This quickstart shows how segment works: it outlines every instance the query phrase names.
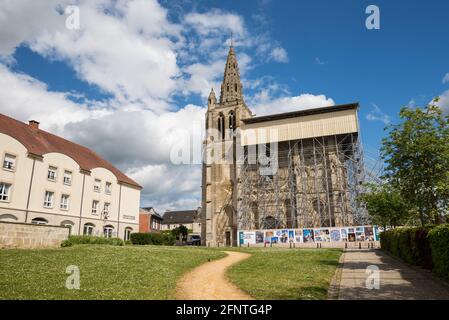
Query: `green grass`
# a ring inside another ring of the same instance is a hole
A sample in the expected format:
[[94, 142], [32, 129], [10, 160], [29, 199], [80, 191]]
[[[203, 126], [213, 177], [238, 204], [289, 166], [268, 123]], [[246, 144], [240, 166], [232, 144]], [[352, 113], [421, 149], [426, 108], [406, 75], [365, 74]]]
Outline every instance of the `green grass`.
[[251, 257], [231, 267], [228, 272], [228, 276], [231, 281], [243, 290], [252, 296], [257, 299], [279, 299], [283, 300], [292, 299], [326, 299], [328, 287], [336, 269], [342, 251], [337, 249], [296, 249], [274, 248], [255, 248], [243, 249], [236, 249], [245, 252], [252, 253]]
[[[174, 299], [176, 282], [185, 272], [205, 262], [210, 258], [214, 259], [224, 257], [224, 253], [218, 251], [196, 248], [153, 246], [126, 246], [122, 247], [93, 245], [78, 245], [68, 248], [29, 250], [0, 250], [0, 299]], [[77, 265], [80, 270], [80, 290], [70, 290], [65, 287], [66, 278], [70, 275], [65, 273], [68, 265]]]

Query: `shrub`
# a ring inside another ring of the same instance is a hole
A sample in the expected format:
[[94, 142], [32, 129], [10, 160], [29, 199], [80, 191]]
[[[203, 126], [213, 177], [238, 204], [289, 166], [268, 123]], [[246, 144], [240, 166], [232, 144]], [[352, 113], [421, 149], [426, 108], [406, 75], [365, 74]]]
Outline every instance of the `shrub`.
[[174, 245], [175, 241], [175, 237], [170, 234], [166, 233], [132, 233], [131, 236], [131, 243], [137, 245]]
[[61, 243], [61, 247], [69, 247], [73, 246], [73, 243], [69, 240], [63, 240]]
[[118, 238], [111, 238], [92, 236], [88, 236], [85, 235], [81, 236], [70, 236], [68, 240], [65, 240], [70, 242], [73, 244], [100, 244], [105, 245], [122, 246], [124, 245], [124, 241], [122, 239]]
[[423, 227], [419, 228], [416, 228], [414, 235], [412, 237], [412, 249], [416, 258], [416, 265], [418, 265], [431, 270], [433, 265], [432, 262], [432, 256], [430, 242], [428, 236], [428, 234], [432, 227]]
[[432, 254], [433, 270], [437, 275], [445, 279], [449, 280], [449, 225], [445, 224], [436, 227], [429, 231], [428, 237], [430, 240], [430, 245]]
[[380, 236], [381, 245], [382, 249], [386, 250], [410, 264], [417, 265], [430, 269], [432, 268], [432, 258], [429, 240], [427, 235], [431, 227], [418, 227], [416, 228], [398, 228], [382, 232]]

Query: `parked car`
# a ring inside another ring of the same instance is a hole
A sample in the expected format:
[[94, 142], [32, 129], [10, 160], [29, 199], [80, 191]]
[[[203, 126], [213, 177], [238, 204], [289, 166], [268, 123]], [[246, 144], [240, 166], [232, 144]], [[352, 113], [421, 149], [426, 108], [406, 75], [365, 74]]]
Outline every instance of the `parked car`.
[[199, 235], [189, 235], [187, 239], [187, 240], [186, 244], [189, 245], [197, 245], [197, 246], [201, 245], [201, 236]]

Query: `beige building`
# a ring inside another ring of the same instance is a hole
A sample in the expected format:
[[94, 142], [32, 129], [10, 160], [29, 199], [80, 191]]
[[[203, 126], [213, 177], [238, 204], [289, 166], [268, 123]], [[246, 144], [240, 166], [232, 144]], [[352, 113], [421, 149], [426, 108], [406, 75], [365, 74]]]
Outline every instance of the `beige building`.
[[71, 230], [71, 234], [87, 234], [128, 239], [131, 232], [138, 232], [139, 226], [140, 186], [134, 181], [89, 149], [39, 129], [39, 122], [33, 121], [27, 124], [0, 114], [0, 156], [2, 160], [0, 171], [0, 221], [7, 221], [68, 226]]
[[162, 218], [163, 218], [161, 226], [163, 231], [168, 230], [172, 230], [182, 225], [186, 227], [189, 230], [189, 234], [201, 235], [201, 221], [200, 217], [201, 209], [201, 208], [194, 210], [170, 211], [165, 212]]
[[206, 138], [203, 144], [202, 199], [202, 235], [203, 245], [237, 245], [237, 230], [327, 227], [362, 225], [369, 221], [365, 208], [359, 208], [356, 198], [361, 192], [364, 179], [363, 152], [360, 141], [357, 103], [255, 117], [244, 101], [237, 60], [234, 49], [231, 45], [227, 58], [219, 103], [212, 88], [208, 101], [208, 108], [206, 114]]

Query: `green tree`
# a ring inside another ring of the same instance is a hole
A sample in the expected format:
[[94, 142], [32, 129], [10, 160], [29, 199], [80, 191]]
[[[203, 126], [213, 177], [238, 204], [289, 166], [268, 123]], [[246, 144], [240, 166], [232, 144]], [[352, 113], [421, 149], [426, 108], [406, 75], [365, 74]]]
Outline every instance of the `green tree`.
[[386, 164], [385, 179], [393, 184], [405, 201], [416, 208], [422, 225], [430, 223], [438, 224], [442, 222], [442, 218], [447, 212], [449, 201], [449, 121], [448, 117], [443, 115], [441, 108], [437, 106], [438, 97], [424, 109], [418, 108], [403, 107], [399, 113], [402, 123], [388, 127], [389, 133], [387, 137], [383, 139], [381, 148], [382, 156]]
[[172, 235], [176, 237], [176, 239], [182, 240], [183, 239], [187, 238], [188, 233], [188, 229], [184, 225], [180, 225], [180, 226], [174, 229], [172, 229]]
[[410, 208], [399, 192], [388, 185], [379, 185], [369, 184], [367, 187], [367, 192], [360, 196], [359, 195], [358, 201], [365, 205], [372, 219], [373, 224], [382, 226], [384, 229], [388, 227], [394, 227], [405, 224], [411, 216], [411, 212]]

